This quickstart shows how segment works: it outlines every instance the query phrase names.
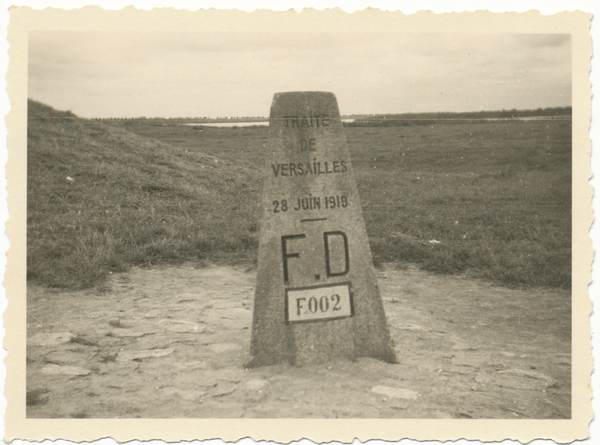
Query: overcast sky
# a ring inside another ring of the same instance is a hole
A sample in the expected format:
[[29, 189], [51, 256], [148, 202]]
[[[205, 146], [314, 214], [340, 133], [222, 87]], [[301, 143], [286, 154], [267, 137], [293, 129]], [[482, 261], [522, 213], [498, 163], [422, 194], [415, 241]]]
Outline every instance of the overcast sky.
[[287, 91], [329, 91], [336, 94], [341, 114], [363, 114], [435, 111], [460, 111], [539, 108], [571, 105], [571, 40], [567, 34], [412, 34], [390, 33], [144, 33], [70, 32], [30, 32], [29, 37], [29, 97], [62, 110], [70, 110], [82, 117], [127, 117], [268, 116], [273, 93]]

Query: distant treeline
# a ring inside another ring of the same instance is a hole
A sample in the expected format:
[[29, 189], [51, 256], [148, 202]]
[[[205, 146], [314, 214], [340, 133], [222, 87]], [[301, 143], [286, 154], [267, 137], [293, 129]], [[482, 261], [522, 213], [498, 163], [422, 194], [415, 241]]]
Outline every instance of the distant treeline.
[[443, 121], [462, 123], [466, 121], [479, 122], [490, 120], [535, 119], [570, 119], [572, 116], [572, 107], [554, 107], [550, 108], [542, 108], [527, 110], [519, 110], [515, 109], [507, 110], [488, 111], [470, 112], [439, 112], [417, 113], [386, 114], [374, 115], [357, 115], [347, 116], [347, 118], [353, 118], [355, 121], [343, 123], [346, 126], [354, 127], [371, 126], [397, 126], [426, 125], [434, 121], [445, 120]]
[[[551, 108], [542, 108], [527, 110], [520, 110], [514, 109], [506, 110], [471, 112], [439, 112], [417, 113], [384, 114], [370, 115], [346, 115], [341, 117], [345, 119], [355, 119], [351, 122], [344, 122], [344, 126], [394, 126], [423, 125], [431, 123], [431, 120], [443, 120], [464, 122], [465, 121], [480, 121], [500, 119], [546, 118], [559, 119], [570, 119], [572, 115], [572, 107], [555, 107]], [[200, 117], [150, 118], [141, 115], [141, 117], [119, 118], [96, 118], [95, 120], [111, 122], [119, 122], [123, 124], [141, 124], [163, 126], [168, 126], [195, 123], [242, 122], [267, 122], [268, 118], [260, 116], [222, 117], [211, 118], [207, 117]]]
[[186, 124], [199, 123], [241, 122], [267, 122], [269, 118], [248, 116], [242, 117], [217, 117], [215, 118], [201, 117], [181, 118], [183, 117], [169, 118], [150, 118], [143, 116], [139, 117], [132, 117], [122, 118], [118, 117], [110, 118], [95, 118], [94, 120], [104, 121], [108, 123], [113, 122], [119, 122], [127, 125], [128, 123], [135, 124], [143, 123], [148, 125], [167, 126]]

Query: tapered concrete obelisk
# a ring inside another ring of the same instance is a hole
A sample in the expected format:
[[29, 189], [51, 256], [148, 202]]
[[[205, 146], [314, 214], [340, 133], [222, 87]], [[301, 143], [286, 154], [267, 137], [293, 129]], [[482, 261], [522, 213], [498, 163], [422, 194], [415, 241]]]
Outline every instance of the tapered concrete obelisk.
[[335, 357], [372, 357], [396, 364], [396, 360], [373, 267], [371, 254], [343, 129], [335, 95], [323, 92], [275, 93], [271, 109], [263, 194], [257, 278], [253, 319], [250, 366], [261, 366], [284, 362], [298, 365], [325, 361]]

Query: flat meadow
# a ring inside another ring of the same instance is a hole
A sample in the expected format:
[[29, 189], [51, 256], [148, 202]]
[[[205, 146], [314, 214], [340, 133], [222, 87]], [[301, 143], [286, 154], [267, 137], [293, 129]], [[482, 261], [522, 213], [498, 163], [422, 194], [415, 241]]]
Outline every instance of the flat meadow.
[[[104, 122], [83, 119], [30, 101], [28, 145], [28, 279], [53, 287], [80, 288], [100, 285], [109, 273], [137, 266], [187, 262], [254, 262], [257, 251], [261, 181], [268, 127], [217, 128], [176, 125], [153, 125], [150, 120]], [[399, 269], [410, 263], [437, 273], [463, 273], [508, 286], [546, 286], [569, 289], [571, 281], [571, 120], [488, 121], [459, 123], [433, 120], [425, 124], [388, 127], [345, 127], [345, 131], [375, 264], [394, 263]]]
[[571, 270], [571, 138], [570, 121], [502, 121], [472, 124], [435, 124], [424, 126], [364, 129], [348, 129], [347, 135], [371, 245], [377, 262], [405, 261], [418, 263], [426, 270], [447, 273], [468, 271], [478, 276], [510, 285], [545, 285], [570, 288]]

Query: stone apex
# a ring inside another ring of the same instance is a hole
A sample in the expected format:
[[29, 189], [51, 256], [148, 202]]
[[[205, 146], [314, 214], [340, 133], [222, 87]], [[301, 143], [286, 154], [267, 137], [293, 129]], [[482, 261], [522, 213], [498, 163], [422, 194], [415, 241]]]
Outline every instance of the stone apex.
[[311, 112], [327, 115], [331, 119], [340, 118], [337, 100], [334, 94], [329, 92], [305, 91], [307, 92], [297, 91], [295, 92], [285, 92], [275, 93], [272, 103], [271, 108], [270, 118], [281, 118], [287, 116], [298, 115], [304, 115], [309, 116]]
[[295, 94], [311, 94], [326, 95], [330, 95], [335, 96], [334, 93], [330, 92], [320, 91], [291, 91], [287, 92], [278, 92], [274, 94], [274, 98], [280, 95]]

